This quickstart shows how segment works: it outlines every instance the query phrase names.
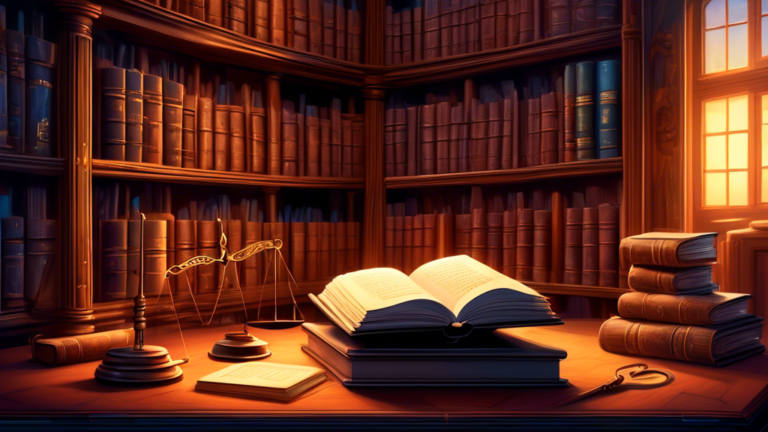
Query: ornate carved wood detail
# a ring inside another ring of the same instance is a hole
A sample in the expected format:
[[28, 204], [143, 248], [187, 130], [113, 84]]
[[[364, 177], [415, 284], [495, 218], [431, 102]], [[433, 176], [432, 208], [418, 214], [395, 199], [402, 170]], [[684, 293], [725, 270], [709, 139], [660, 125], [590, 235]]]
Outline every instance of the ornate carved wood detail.
[[623, 0], [622, 57], [623, 84], [622, 93], [623, 102], [622, 109], [622, 133], [624, 169], [621, 235], [622, 238], [643, 232], [643, 193], [643, 146], [642, 103], [643, 99], [642, 88], [642, 30], [640, 24], [640, 9], [639, 0]]
[[362, 268], [371, 268], [383, 265], [385, 220], [386, 214], [386, 196], [384, 162], [384, 138], [385, 90], [382, 76], [368, 76], [362, 93], [365, 99], [365, 134], [368, 145], [366, 151], [366, 168], [364, 218], [362, 237], [365, 241], [363, 245], [363, 255]]

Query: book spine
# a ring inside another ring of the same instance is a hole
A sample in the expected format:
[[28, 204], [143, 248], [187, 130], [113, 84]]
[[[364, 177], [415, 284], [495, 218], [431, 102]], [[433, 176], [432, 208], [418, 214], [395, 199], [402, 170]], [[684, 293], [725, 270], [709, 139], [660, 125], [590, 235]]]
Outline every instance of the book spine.
[[[394, 259], [395, 255], [395, 245], [394, 241], [395, 237], [395, 217], [389, 216], [385, 218], [385, 248], [384, 263], [385, 267], [392, 268], [396, 268]], [[392, 206], [391, 204], [388, 204], [388, 208]]]
[[246, 172], [246, 155], [245, 132], [245, 112], [243, 107], [239, 106], [230, 106], [230, 156], [230, 171], [237, 172]]
[[392, 65], [402, 64], [402, 43], [401, 38], [402, 22], [402, 15], [401, 11], [393, 11], [392, 18]]
[[650, 294], [639, 292], [631, 292], [621, 296], [618, 301], [618, 311], [623, 318], [701, 326], [714, 325], [724, 321], [712, 320], [712, 314], [714, 308], [726, 304], [711, 300], [710, 296], [689, 295]]
[[514, 132], [515, 134], [514, 121], [515, 116], [514, 107], [514, 101], [508, 98], [503, 100], [502, 134], [501, 151], [501, 160], [500, 169], [510, 169], [515, 167], [514, 148]]
[[111, 67], [100, 69], [101, 79], [101, 155], [103, 159], [125, 161], [126, 157], [126, 80], [125, 69]]
[[518, 102], [518, 124], [519, 128], [517, 133], [518, 139], [518, 167], [526, 167], [529, 159], [529, 145], [528, 122], [528, 98], [527, 89], [523, 89], [523, 99]]
[[320, 120], [316, 113], [316, 107], [310, 107], [315, 115], [307, 115], [306, 120], [307, 158], [307, 176], [319, 177], [321, 173], [321, 160], [320, 153], [321, 139]]
[[424, 0], [424, 59], [427, 60], [434, 59], [440, 57], [441, 46], [440, 41], [440, 28], [439, 5], [439, 0]]
[[205, 0], [188, 0], [188, 4], [187, 13], [190, 17], [197, 19], [201, 21], [205, 21]]
[[413, 11], [413, 61], [416, 62], [421, 61], [424, 57], [423, 41], [424, 39], [423, 32], [424, 24], [423, 20], [424, 14], [424, 10], [420, 3], [414, 4]]
[[502, 273], [513, 279], [517, 277], [517, 258], [516, 254], [517, 250], [517, 212], [509, 210], [502, 213], [502, 246], [503, 250], [502, 265]]
[[541, 165], [553, 164], [558, 162], [558, 144], [559, 122], [557, 106], [557, 100], [556, 93], [552, 92], [541, 95], [541, 155]]
[[569, 64], [565, 66], [564, 82], [565, 93], [564, 102], [565, 106], [564, 110], [565, 122], [565, 134], [564, 138], [565, 142], [564, 161], [569, 162], [577, 160], [576, 126], [576, 72], [574, 64]]
[[450, 256], [454, 256], [454, 216], [449, 213], [442, 213], [437, 214], [436, 243], [436, 259], [442, 258]]
[[343, 222], [338, 222], [335, 224], [336, 234], [336, 242], [335, 265], [335, 271], [334, 273], [338, 275], [346, 273], [347, 264], [346, 245], [346, 232], [347, 224]]
[[407, 130], [406, 109], [394, 109], [390, 111], [393, 123], [390, 128], [390, 136], [388, 137], [392, 142], [389, 151], [388, 156], [393, 158], [392, 163], [387, 166], [387, 173], [391, 173], [395, 176], [406, 176], [407, 154]]
[[452, 0], [438, 0], [440, 10], [439, 13], [440, 41], [441, 41], [440, 48], [440, 57], [447, 57], [452, 55], [452, 31], [451, 24], [452, 12], [451, 8], [452, 4]]
[[556, 95], [557, 105], [558, 126], [557, 139], [557, 158], [559, 164], [565, 161], [565, 103], [564, 84], [563, 82], [564, 78], [562, 69], [557, 69], [554, 75], [555, 86], [554, 90]]
[[[197, 255], [197, 232], [196, 221], [192, 220], [175, 220], [175, 247], [177, 264], [183, 263]], [[187, 292], [191, 289], [192, 293], [196, 294], [197, 271], [197, 267], [193, 267], [186, 271], [186, 275], [179, 280], [176, 289], [177, 292]], [[239, 250], [232, 247], [233, 251]]]
[[321, 119], [320, 123], [321, 133], [320, 149], [321, 173], [321, 177], [331, 177], [332, 173], [331, 154], [331, 121], [328, 119]]
[[184, 88], [182, 84], [166, 79], [163, 84], [163, 164], [168, 166], [181, 167], [182, 163], [182, 132]]
[[534, 253], [533, 255], [534, 241], [534, 211], [531, 209], [519, 209], [517, 215], [518, 219], [517, 230], [517, 279], [524, 281], [532, 281], [533, 277]]
[[620, 106], [621, 102], [620, 95], [620, 77], [621, 63], [617, 60], [605, 60], [597, 63], [597, 91], [599, 95], [599, 117], [597, 135], [598, 158], [603, 159], [621, 156], [621, 121]]
[[595, 26], [600, 27], [614, 25], [619, 22], [620, 14], [620, 9], [618, 0], [596, 0], [595, 15]]
[[306, 279], [311, 281], [319, 279], [320, 265], [320, 259], [319, 255], [320, 247], [320, 222], [308, 222], [306, 225]]
[[461, 0], [451, 0], [451, 52], [454, 55], [459, 55], [467, 52], [466, 41], [466, 27], [465, 22], [466, 13], [463, 8]]
[[436, 112], [437, 116], [436, 137], [436, 173], [441, 174], [450, 172], [450, 154], [449, 150], [450, 128], [450, 109], [451, 111], [450, 102], [441, 102], [437, 104]]
[[599, 208], [585, 208], [583, 211], [582, 264], [582, 285], [591, 286], [599, 286], [599, 275], [600, 271], [599, 260]]
[[282, 166], [281, 171], [283, 175], [298, 176], [298, 123], [293, 101], [283, 101], [283, 105], [281, 117], [282, 121]]
[[285, 46], [285, 0], [269, 0], [269, 20], [270, 42], [276, 45]]
[[[347, 12], [347, 60], [356, 63], [362, 63], [362, 45], [363, 41], [362, 28], [362, 18], [360, 10], [350, 9]], [[404, 33], [403, 38], [404, 44], [406, 41], [406, 36]], [[410, 32], [408, 35], [408, 43], [410, 43]], [[405, 50], [402, 56], [406, 55]], [[410, 62], [410, 51], [409, 54], [408, 52]], [[402, 23], [405, 27], [405, 22]]]
[[25, 131], [26, 142], [25, 153], [37, 156], [49, 156], [53, 155], [51, 122], [53, 117], [52, 112], [55, 52], [55, 44], [46, 41], [32, 36], [26, 36], [25, 42], [26, 72], [25, 78], [26, 84]]
[[297, 130], [298, 138], [297, 136], [298, 148], [298, 176], [306, 176], [307, 153], [306, 130], [306, 118], [302, 108], [305, 103], [301, 103], [296, 116], [297, 118]]
[[419, 125], [419, 107], [415, 106], [406, 109], [407, 141], [406, 175], [413, 176], [418, 175], [419, 160], [418, 156], [419, 144], [419, 134], [420, 130]]
[[342, 163], [343, 129], [341, 115], [341, 103], [339, 99], [334, 99], [330, 110], [331, 122], [331, 173], [333, 177], [342, 177]]
[[[261, 285], [263, 274], [263, 257], [258, 254], [250, 257], [244, 261], [243, 280], [243, 287], [254, 288]], [[246, 245], [250, 245], [262, 240], [263, 223], [249, 221], [244, 224], [245, 234], [244, 236]]]
[[[352, 177], [359, 178], [363, 178], [365, 174], [365, 120], [364, 115], [360, 114], [355, 116], [352, 120]], [[405, 124], [403, 124], [403, 130], [402, 134], [403, 138], [402, 150], [404, 153], [405, 143]], [[405, 163], [400, 164], [404, 167]], [[405, 120], [403, 116], [403, 123]]]
[[675, 269], [666, 270], [662, 268], [646, 267], [633, 265], [629, 270], [628, 279], [629, 287], [633, 290], [643, 292], [670, 294], [676, 294], [680, 291], [676, 283], [679, 272]]
[[26, 94], [25, 89], [25, 60], [24, 35], [20, 32], [6, 29], [4, 32], [6, 37], [5, 42], [7, 51], [8, 71], [7, 99], [8, 113], [8, 124], [7, 145], [11, 148], [13, 153], [24, 153], [25, 131], [24, 119]]
[[101, 220], [101, 251], [102, 255], [101, 268], [101, 301], [112, 301], [125, 299], [127, 294], [127, 267], [128, 231], [128, 220]]
[[288, 20], [289, 25], [292, 25], [293, 47], [298, 50], [303, 51], [309, 51], [309, 33], [308, 0], [292, 0], [293, 10], [288, 13]]
[[140, 278], [140, 254], [141, 232], [140, 220], [128, 220], [127, 259], [126, 294], [125, 298], [129, 299], [133, 299], [138, 295]]
[[535, 282], [550, 282], [551, 260], [551, 253], [552, 241], [551, 237], [552, 231], [552, 212], [547, 210], [534, 211], [533, 271], [532, 275]]
[[[140, 162], [143, 160], [143, 119], [144, 115], [143, 108], [143, 74], [137, 70], [126, 70], [126, 92], [125, 113], [126, 123], [125, 138], [126, 142], [125, 161]], [[192, 131], [192, 137], [194, 141], [194, 111], [197, 107], [192, 107], [193, 116]]]
[[496, 170], [501, 168], [502, 156], [503, 124], [502, 120], [503, 110], [503, 103], [497, 102], [492, 102], [488, 104], [488, 116], [489, 120], [488, 127], [487, 152], [487, 160], [486, 169], [491, 170]]
[[601, 205], [599, 211], [599, 286], [608, 287], [618, 287], [618, 256], [619, 234], [619, 206]]
[[486, 214], [484, 209], [472, 209], [471, 218], [471, 257], [482, 263], [487, 263], [488, 235], [488, 230]]
[[478, 4], [479, 0], [467, 0], [467, 14], [466, 12], [467, 20], [467, 53], [481, 52], [481, 47], [480, 8]]
[[433, 213], [431, 214], [423, 214], [423, 263], [431, 262], [437, 258], [437, 214]]
[[403, 219], [403, 253], [402, 257], [403, 267], [403, 272], [406, 274], [410, 274], [415, 270], [414, 263], [414, 216], [405, 216]]
[[251, 170], [256, 173], [265, 174], [266, 172], [267, 151], [266, 146], [266, 114], [264, 108], [251, 108], [251, 145], [250, 154], [252, 162], [251, 165]]
[[347, 30], [346, 23], [346, 10], [344, 4], [344, 0], [336, 0], [335, 11], [335, 28], [336, 32], [335, 39], [336, 46], [335, 53], [335, 58], [342, 60], [346, 60], [346, 34]]
[[472, 102], [472, 132], [470, 146], [470, 171], [485, 171], [487, 167], [488, 127], [489, 127], [488, 114], [488, 104], [481, 104]]
[[307, 245], [306, 226], [306, 222], [291, 222], [291, 251], [292, 273], [296, 282], [306, 280], [306, 267], [307, 267], [305, 259], [307, 255], [305, 248], [306, 243]]
[[134, 329], [124, 329], [90, 334], [49, 339], [34, 339], [32, 343], [32, 358], [48, 366], [60, 366], [101, 359], [110, 349], [131, 346], [134, 341]]
[[161, 77], [150, 75], [144, 75], [144, 79], [143, 108], [144, 112], [143, 131], [143, 162], [158, 164], [162, 164], [163, 146], [163, 109], [162, 100], [163, 81]]
[[575, 110], [576, 114], [575, 123], [575, 134], [577, 149], [577, 160], [586, 160], [595, 159], [594, 106], [594, 62], [590, 61], [577, 63], [576, 68], [576, 93]]
[[569, 0], [549, 0], [549, 19], [550, 37], [554, 37], [569, 34], [571, 31], [571, 13], [569, 5]]
[[8, 55], [6, 47], [7, 34], [5, 29], [0, 31], [0, 152], [6, 152], [13, 151], [13, 148], [9, 146], [8, 141], [8, 60]]
[[24, 293], [26, 303], [31, 307], [36, 307], [39, 293], [48, 293], [58, 286], [59, 276], [57, 256], [57, 242], [56, 238], [57, 220], [41, 219], [28, 219], [26, 223], [25, 264], [25, 286]]
[[496, 48], [501, 48], [506, 46], [507, 40], [507, 24], [508, 4], [507, 0], [495, 0], [495, 12], [496, 20], [495, 24], [496, 36], [496, 40], [495, 44]]
[[583, 235], [582, 231], [583, 215], [584, 211], [580, 208], [570, 208], [566, 210], [565, 233], [565, 266], [564, 279], [563, 283], [573, 285], [581, 285], [582, 281], [581, 273], [582, 271], [582, 245]]
[[564, 211], [565, 201], [561, 191], [556, 190], [551, 193], [552, 212], [551, 249], [551, 265], [550, 282], [559, 284], [563, 283], [564, 276], [565, 244], [565, 209]]
[[450, 108], [450, 117], [448, 151], [449, 155], [448, 168], [448, 172], [459, 172], [460, 152], [460, 139], [461, 128], [463, 121], [463, 110], [461, 104]]
[[144, 294], [148, 297], [160, 295], [165, 279], [165, 272], [168, 267], [168, 261], [167, 257], [168, 249], [168, 222], [165, 220], [145, 220], [145, 227], [144, 236], [145, 254], [144, 267], [145, 271], [144, 278]]
[[314, 54], [321, 55], [323, 54], [323, 4], [322, 0], [309, 0], [308, 8], [309, 8], [308, 20], [309, 30], [309, 51]]
[[507, 31], [507, 42], [506, 46], [514, 46], [520, 44], [520, 0], [508, 0]]
[[254, 18], [255, 26], [254, 37], [259, 40], [266, 41], [270, 41], [269, 18], [269, 14], [270, 8], [269, 1], [265, 0], [256, 0], [255, 3], [254, 14], [255, 14]]
[[401, 10], [401, 29], [402, 63], [409, 63], [413, 62], [413, 15], [411, 7]]
[[534, 0], [519, 0], [520, 13], [519, 16], [519, 43], [522, 44], [528, 43], [534, 41]]
[[268, 165], [267, 172], [271, 175], [280, 175], [282, 166], [282, 157], [281, 153], [282, 149], [281, 133], [282, 129], [281, 114], [281, 106], [279, 81], [275, 79], [266, 79], [267, 106], [266, 110], [268, 145]]
[[198, 121], [197, 125], [198, 139], [198, 168], [203, 169], [210, 170], [214, 169], [214, 128], [213, 103], [211, 98], [204, 98], [200, 97], [198, 101]]
[[224, 23], [224, 0], [206, 0], [205, 8], [206, 10], [206, 21], [211, 24], [216, 26], [223, 27]]
[[394, 225], [393, 228], [393, 268], [403, 270], [403, 258], [404, 236], [404, 220], [403, 216], [397, 216], [393, 218]]
[[24, 308], [25, 266], [24, 234], [25, 222], [24, 218], [11, 216], [3, 218], [1, 222], [0, 235], [2, 239], [2, 283], [0, 305], [1, 310], [12, 310]]
[[412, 266], [414, 270], [420, 266], [425, 262], [424, 257], [425, 257], [424, 250], [424, 214], [420, 214], [413, 217], [413, 234], [412, 257], [413, 261]]
[[331, 233], [332, 227], [336, 224], [329, 222], [321, 222], [319, 225], [319, 247], [318, 256], [319, 260], [318, 267], [319, 265], [318, 273], [321, 278], [328, 278], [337, 276], [332, 272], [331, 265], [332, 258], [331, 255]]
[[496, 30], [495, 26], [496, 22], [495, 13], [495, 8], [496, 0], [480, 0], [481, 34], [481, 51], [491, 50], [496, 48]]
[[571, 6], [572, 20], [572, 31], [577, 32], [593, 28], [595, 27], [596, 4], [594, 0], [572, 0]]
[[541, 98], [538, 96], [528, 98], [528, 154], [526, 162], [526, 166], [537, 166], [541, 164], [541, 151], [542, 147], [541, 134]]
[[427, 104], [420, 107], [419, 117], [420, 121], [420, 137], [419, 142], [420, 146], [419, 157], [419, 174], [422, 175], [436, 174], [436, 168], [436, 104]]
[[230, 113], [229, 106], [225, 105], [214, 105], [214, 169], [218, 171], [228, 171], [229, 167], [230, 151]]
[[246, 4], [246, 0], [226, 0], [225, 19], [226, 28], [241, 34], [246, 34], [247, 30], [247, 18], [248, 14]]
[[385, 110], [384, 138], [385, 148], [385, 176], [390, 177], [395, 176], [396, 155], [395, 154], [394, 140], [395, 114], [396, 109], [390, 108]]
[[341, 161], [342, 159], [341, 177], [352, 177], [352, 150], [353, 146], [352, 137], [352, 122], [348, 114], [342, 114], [342, 154]]
[[471, 214], [464, 214], [462, 215], [456, 215], [455, 220], [454, 239], [455, 237], [454, 252], [457, 255], [471, 255]]
[[544, 37], [546, 37], [546, 29], [542, 28], [546, 22], [542, 23], [542, 16], [547, 16], [546, 10], [547, 0], [533, 0], [533, 18], [534, 22], [533, 26], [534, 30], [533, 33], [534, 33], [533, 37], [535, 41], [541, 40]]
[[332, 58], [335, 54], [335, 48], [336, 46], [334, 40], [336, 33], [334, 26], [334, 21], [335, 9], [334, 0], [323, 0], [323, 55]]
[[503, 213], [487, 213], [488, 231], [487, 244], [488, 248], [487, 255], [487, 265], [495, 270], [503, 272], [504, 254], [503, 229]]
[[393, 7], [391, 1], [387, 1], [385, 8], [384, 42], [385, 58], [385, 65], [390, 65], [394, 64], [394, 46], [393, 37], [394, 31], [393, 29], [394, 13]]
[[[197, 254], [201, 256], [207, 256], [215, 258], [219, 258], [218, 236], [218, 227], [216, 221], [197, 221]], [[201, 294], [215, 292], [217, 291], [219, 286], [218, 269], [216, 265], [197, 266], [197, 292]]]

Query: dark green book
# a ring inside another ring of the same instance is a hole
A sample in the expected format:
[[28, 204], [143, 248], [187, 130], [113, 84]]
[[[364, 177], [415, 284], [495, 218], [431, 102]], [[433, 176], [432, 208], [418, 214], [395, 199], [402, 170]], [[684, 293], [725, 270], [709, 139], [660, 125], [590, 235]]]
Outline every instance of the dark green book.
[[575, 131], [577, 150], [577, 160], [590, 160], [596, 158], [595, 149], [594, 93], [595, 65], [594, 61], [586, 61], [577, 63], [576, 68], [576, 108]]

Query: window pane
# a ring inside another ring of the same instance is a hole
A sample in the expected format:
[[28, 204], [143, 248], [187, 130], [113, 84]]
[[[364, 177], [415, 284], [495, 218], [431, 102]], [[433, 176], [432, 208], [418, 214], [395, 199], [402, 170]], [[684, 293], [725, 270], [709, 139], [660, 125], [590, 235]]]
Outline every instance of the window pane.
[[729, 24], [743, 22], [747, 22], [747, 0], [728, 0], [728, 18]]
[[717, 170], [726, 169], [726, 138], [723, 134], [718, 136], [714, 136], [706, 137], [705, 169], [708, 170]]
[[745, 23], [737, 26], [728, 27], [728, 68], [729, 70], [746, 67], [748, 63], [748, 49], [747, 26]]
[[761, 14], [768, 14], [768, 0], [763, 0], [761, 3], [762, 7], [761, 8]]
[[748, 176], [746, 171], [740, 171], [738, 172], [733, 172], [729, 173], [729, 205], [735, 206], [748, 204], [748, 199], [747, 195], [748, 187]]
[[[768, 55], [768, 16], [764, 16], [761, 20], [761, 28], [762, 34], [761, 38], [762, 56]], [[763, 3], [764, 5], [768, 4], [768, 0]]]
[[726, 56], [725, 41], [725, 28], [720, 29], [705, 31], [705, 74], [724, 71], [726, 66], [725, 61]]
[[705, 206], [711, 206], [726, 205], [726, 173], [705, 173]]
[[705, 15], [706, 27], [707, 29], [715, 27], [724, 26], [725, 24], [725, 0], [711, 0], [707, 5], [705, 9]]
[[739, 134], [733, 134], [729, 136], [728, 145], [728, 165], [730, 169], [748, 169], [748, 133], [741, 133]]
[[768, 202], [768, 168], [763, 168], [762, 171], [761, 194], [761, 202]]
[[726, 132], [726, 99], [720, 99], [718, 100], [709, 101], [705, 103], [705, 133], [709, 134], [712, 133]]
[[733, 97], [728, 99], [729, 106], [728, 113], [729, 122], [728, 125], [728, 130], [731, 131], [748, 130], [748, 98], [747, 94], [742, 96]]
[[761, 165], [763, 167], [768, 167], [768, 125], [764, 124], [762, 127], [762, 132]]

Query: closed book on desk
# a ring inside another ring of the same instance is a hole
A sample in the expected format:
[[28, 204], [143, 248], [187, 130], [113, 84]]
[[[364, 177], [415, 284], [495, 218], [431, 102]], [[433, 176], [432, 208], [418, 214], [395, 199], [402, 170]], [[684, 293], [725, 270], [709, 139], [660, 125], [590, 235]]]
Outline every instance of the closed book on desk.
[[422, 175], [436, 174], [436, 104], [428, 104], [420, 106], [419, 115], [420, 124], [419, 155], [419, 174]]
[[214, 126], [213, 103], [212, 99], [201, 97], [198, 102], [197, 144], [198, 160], [198, 169], [214, 170]]
[[100, 69], [101, 81], [101, 157], [106, 160], [117, 160], [122, 161], [126, 160], [126, 81], [125, 69], [113, 67]]
[[163, 160], [163, 108], [162, 104], [163, 98], [163, 79], [158, 76], [144, 74], [143, 113], [144, 117], [143, 128], [143, 162], [157, 164], [162, 164]]
[[296, 176], [299, 175], [298, 170], [298, 122], [294, 102], [290, 100], [284, 100], [282, 103], [282, 134], [282, 175]]
[[245, 135], [246, 130], [245, 119], [245, 109], [241, 106], [230, 106], [230, 171], [237, 172], [245, 172], [247, 167]]
[[748, 301], [752, 296], [748, 294], [715, 292], [704, 295], [684, 295], [650, 294], [638, 292], [632, 292], [621, 295], [618, 302], [618, 313], [624, 318], [693, 325], [713, 325], [726, 323], [747, 316]]
[[74, 336], [55, 338], [34, 338], [31, 345], [32, 353], [32, 358], [48, 366], [59, 366], [101, 359], [109, 349], [131, 346], [134, 341], [134, 329], [117, 330]]
[[621, 100], [620, 96], [621, 84], [620, 72], [621, 64], [619, 60], [606, 60], [597, 63], [597, 93], [599, 97], [599, 111], [597, 131], [597, 157], [601, 159], [617, 157], [621, 155], [621, 115], [620, 108]]
[[633, 265], [629, 270], [628, 283], [630, 288], [635, 291], [650, 293], [669, 294], [706, 294], [718, 289], [718, 285], [712, 282], [712, 266], [702, 266], [676, 269], [672, 268]]
[[27, 35], [25, 41], [26, 69], [25, 73], [26, 87], [25, 134], [25, 153], [37, 156], [54, 156], [55, 152], [51, 144], [56, 133], [51, 129], [52, 113], [52, 104], [54, 96], [53, 84], [54, 80], [54, 65], [56, 56], [55, 49], [56, 45], [37, 37]]
[[673, 267], [688, 267], [712, 264], [716, 261], [715, 240], [717, 233], [677, 233], [652, 232], [629, 237], [622, 240], [619, 249], [622, 262], [634, 265], [664, 266]]
[[240, 397], [266, 399], [287, 402], [293, 399], [302, 393], [326, 380], [326, 373], [321, 369], [313, 367], [262, 362], [247, 362], [232, 365], [199, 379], [195, 387], [195, 391]]
[[305, 323], [302, 327], [308, 336], [308, 343], [303, 348], [308, 354], [320, 362], [346, 386], [461, 386], [468, 385], [495, 386], [564, 385], [567, 381], [559, 378], [559, 362], [568, 354], [564, 351], [538, 344], [500, 332], [484, 332], [453, 344], [446, 344], [439, 340], [416, 337], [382, 337], [371, 341], [354, 339], [332, 324]]
[[2, 298], [0, 302], [2, 310], [9, 310], [20, 309], [24, 307], [25, 267], [24, 230], [25, 220], [21, 217], [12, 216], [3, 218], [1, 222], [2, 226], [0, 233], [2, 240]]
[[618, 354], [653, 357], [719, 366], [724, 366], [765, 351], [765, 346], [760, 343], [763, 318], [749, 315], [741, 319], [715, 326], [692, 326], [626, 319], [615, 317], [608, 320], [601, 327], [598, 338], [601, 348], [606, 351]]
[[595, 132], [594, 83], [595, 77], [594, 70], [595, 64], [591, 61], [584, 61], [576, 64], [576, 94], [575, 111], [576, 115], [575, 122], [575, 136], [577, 148], [577, 160], [590, 160], [596, 158], [595, 145]]
[[517, 216], [517, 249], [516, 253], [517, 257], [517, 280], [529, 281], [533, 281], [533, 269], [534, 257], [533, 253], [534, 243], [534, 209], [519, 209]]
[[[143, 83], [144, 85], [143, 74], [139, 71], [134, 69], [126, 71], [126, 156], [125, 161], [140, 162], [143, 160]], [[193, 113], [192, 134], [194, 139], [194, 114], [196, 106], [191, 108]]]
[[182, 167], [187, 168], [196, 168], [196, 160], [197, 156], [196, 151], [196, 117], [195, 115], [198, 103], [197, 96], [186, 94], [184, 97], [182, 126]]

